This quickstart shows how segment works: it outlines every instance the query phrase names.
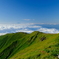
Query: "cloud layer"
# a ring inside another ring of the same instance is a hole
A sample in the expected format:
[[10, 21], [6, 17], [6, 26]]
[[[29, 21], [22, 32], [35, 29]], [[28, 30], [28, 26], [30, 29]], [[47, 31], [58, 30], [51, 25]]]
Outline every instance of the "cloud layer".
[[38, 25], [33, 23], [30, 23], [26, 24], [0, 24], [0, 35], [5, 35], [3, 34], [10, 33], [21, 32], [25, 32], [30, 33], [34, 31], [38, 31], [46, 33], [59, 33], [59, 30], [55, 29], [57, 28], [45, 28], [40, 25]]

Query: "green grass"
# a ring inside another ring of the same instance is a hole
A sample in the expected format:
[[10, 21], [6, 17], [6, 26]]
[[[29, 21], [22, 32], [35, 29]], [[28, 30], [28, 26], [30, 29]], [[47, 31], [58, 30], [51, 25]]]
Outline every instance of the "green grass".
[[17, 33], [5, 34], [7, 35], [0, 36], [0, 59], [58, 59], [59, 49], [59, 34], [48, 34], [36, 31], [34, 31], [34, 32], [29, 34], [21, 32]]

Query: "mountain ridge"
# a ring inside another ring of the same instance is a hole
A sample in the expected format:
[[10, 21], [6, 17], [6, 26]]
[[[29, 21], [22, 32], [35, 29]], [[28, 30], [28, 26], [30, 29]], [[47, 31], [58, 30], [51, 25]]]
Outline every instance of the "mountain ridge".
[[22, 32], [14, 33], [7, 34], [2, 36], [0, 36], [0, 59], [58, 59], [58, 55], [56, 54], [59, 54], [59, 34], [50, 34], [46, 33], [48, 34], [37, 31], [35, 31], [31, 33], [30, 34]]

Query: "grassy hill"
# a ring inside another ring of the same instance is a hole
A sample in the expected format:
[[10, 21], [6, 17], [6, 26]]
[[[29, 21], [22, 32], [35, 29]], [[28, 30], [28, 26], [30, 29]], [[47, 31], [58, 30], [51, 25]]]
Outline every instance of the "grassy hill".
[[58, 59], [59, 51], [59, 34], [48, 34], [36, 31], [33, 32], [29, 34], [21, 32], [17, 33], [5, 34], [7, 35], [0, 36], [0, 59]]

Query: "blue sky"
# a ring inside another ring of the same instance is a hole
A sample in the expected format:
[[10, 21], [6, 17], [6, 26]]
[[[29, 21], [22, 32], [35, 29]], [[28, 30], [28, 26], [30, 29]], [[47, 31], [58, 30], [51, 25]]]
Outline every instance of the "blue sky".
[[13, 23], [11, 24], [15, 23], [13, 24], [20, 23], [59, 23], [59, 0], [0, 0], [0, 24], [1, 24], [7, 23], [5, 24]]

